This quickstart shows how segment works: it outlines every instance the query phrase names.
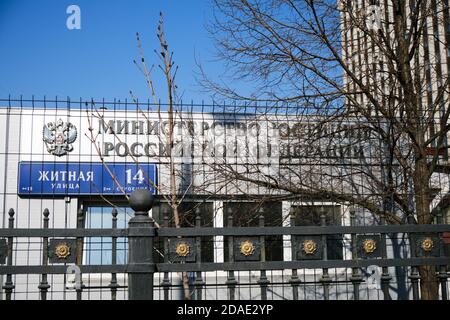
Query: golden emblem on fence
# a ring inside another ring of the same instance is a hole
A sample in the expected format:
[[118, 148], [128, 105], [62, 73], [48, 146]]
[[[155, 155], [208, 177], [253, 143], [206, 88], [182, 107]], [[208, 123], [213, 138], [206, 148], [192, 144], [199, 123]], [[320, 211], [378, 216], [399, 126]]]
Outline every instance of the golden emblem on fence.
[[366, 253], [373, 253], [376, 249], [376, 242], [372, 239], [365, 239], [363, 242], [363, 248]]
[[68, 243], [61, 243], [55, 247], [55, 254], [58, 258], [63, 259], [67, 258], [71, 253], [70, 251], [70, 247], [66, 244]]
[[303, 243], [303, 251], [307, 254], [314, 254], [317, 250], [317, 243], [312, 240], [305, 240]]
[[190, 250], [190, 249], [189, 245], [185, 242], [179, 242], [176, 246], [176, 254], [181, 257], [185, 257], [189, 254]]
[[421, 246], [423, 250], [428, 252], [433, 250], [434, 244], [434, 243], [432, 239], [430, 238], [426, 238], [422, 240]]
[[240, 242], [240, 253], [246, 256], [252, 255], [255, 249], [255, 248], [252, 242], [248, 240], [247, 240]]

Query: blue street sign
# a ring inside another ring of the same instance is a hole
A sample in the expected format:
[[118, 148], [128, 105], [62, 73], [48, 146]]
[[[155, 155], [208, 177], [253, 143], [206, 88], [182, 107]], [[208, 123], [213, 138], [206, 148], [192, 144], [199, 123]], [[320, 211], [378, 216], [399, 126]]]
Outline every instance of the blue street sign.
[[19, 162], [18, 194], [21, 196], [32, 195], [59, 195], [63, 196], [86, 195], [121, 195], [124, 191], [128, 194], [137, 189], [148, 189], [155, 193], [155, 187], [157, 184], [157, 169], [156, 164], [114, 163], [95, 163], [83, 162], [79, 163], [73, 162], [66, 163], [62, 162]]

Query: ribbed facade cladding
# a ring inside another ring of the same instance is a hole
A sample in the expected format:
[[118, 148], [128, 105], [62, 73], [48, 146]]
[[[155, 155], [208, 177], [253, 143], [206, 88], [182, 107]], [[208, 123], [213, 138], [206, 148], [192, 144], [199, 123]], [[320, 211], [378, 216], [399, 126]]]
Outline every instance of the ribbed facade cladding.
[[[403, 37], [407, 42], [409, 34], [418, 36], [417, 40], [411, 39], [409, 48], [413, 53], [412, 44], [418, 45], [410, 59], [410, 65], [413, 70], [417, 91], [423, 99], [417, 102], [422, 104], [423, 110], [432, 110], [438, 115], [443, 113], [448, 100], [450, 45], [450, 25], [448, 0], [412, 1], [400, 2], [405, 5], [405, 11], [401, 15], [405, 25], [406, 34], [398, 35], [394, 29], [394, 20], [401, 16], [394, 12], [394, 2], [389, 0], [346, 0], [338, 2], [341, 11], [342, 51], [343, 57], [350, 71], [354, 73], [361, 82], [359, 84], [347, 74], [343, 77], [348, 92], [357, 92], [361, 90], [361, 85], [367, 86], [375, 97], [388, 107], [388, 97], [396, 95], [400, 101], [403, 94], [393, 75], [389, 65], [397, 63], [394, 58], [398, 54], [399, 46], [398, 40]], [[366, 104], [370, 108], [370, 103], [365, 95], [355, 94], [353, 103]], [[411, 28], [415, 20], [423, 19], [423, 24], [416, 29]], [[439, 93], [440, 88], [445, 88], [445, 93], [442, 98]], [[439, 104], [438, 109], [434, 110], [434, 104]]]

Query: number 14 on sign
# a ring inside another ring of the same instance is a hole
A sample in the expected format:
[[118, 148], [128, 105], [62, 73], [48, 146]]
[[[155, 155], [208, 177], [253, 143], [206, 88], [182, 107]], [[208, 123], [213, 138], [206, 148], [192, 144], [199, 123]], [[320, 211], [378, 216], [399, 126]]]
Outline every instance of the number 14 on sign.
[[142, 169], [140, 169], [133, 175], [132, 169], [127, 169], [126, 172], [126, 180], [127, 184], [133, 184], [133, 181], [137, 181], [139, 185], [140, 184], [143, 184], [145, 180], [144, 173]]

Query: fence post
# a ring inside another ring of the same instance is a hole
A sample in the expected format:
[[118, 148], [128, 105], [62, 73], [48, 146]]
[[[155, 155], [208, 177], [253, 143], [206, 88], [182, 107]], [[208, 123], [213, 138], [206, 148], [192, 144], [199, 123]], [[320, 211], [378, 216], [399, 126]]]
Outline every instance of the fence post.
[[[331, 277], [329, 276], [329, 272], [328, 268], [323, 268], [322, 271], [322, 275], [320, 279], [321, 284], [322, 282], [324, 293], [324, 300], [329, 300], [330, 284], [332, 281]], [[328, 260], [328, 252], [327, 235], [322, 235], [323, 255], [323, 260], [326, 261]], [[327, 225], [326, 220], [325, 209], [324, 211], [323, 205], [320, 210], [320, 216], [321, 226], [325, 227]]]
[[[359, 292], [360, 288], [360, 285], [363, 280], [358, 267], [353, 267], [352, 270], [352, 274], [350, 278], [350, 280], [353, 284], [353, 288], [354, 300], [359, 300], [360, 298]], [[356, 256], [357, 252], [356, 247], [356, 235], [352, 233], [351, 236], [352, 258], [354, 261], [357, 257]], [[356, 226], [356, 216], [355, 209], [351, 207], [350, 212], [350, 218], [351, 226]]]
[[420, 276], [418, 270], [419, 269], [415, 266], [412, 266], [411, 269], [410, 275], [409, 277], [412, 285], [413, 293], [413, 300], [418, 300], [420, 299], [419, 292], [419, 284]]
[[[229, 300], [235, 300], [235, 290], [237, 283], [234, 272], [233, 270], [229, 270], [227, 279], [226, 283], [228, 287], [229, 295]], [[228, 236], [228, 261], [231, 265], [234, 261], [234, 241], [233, 236]], [[232, 213], [230, 208], [229, 213], [229, 215], [227, 221], [227, 227], [232, 229], [233, 225], [233, 218]]]
[[[447, 269], [445, 265], [440, 265], [442, 266], [439, 266], [438, 278], [441, 288], [441, 294], [442, 300], [448, 300], [447, 283]], [[437, 209], [438, 209], [436, 217], [437, 218], [436, 220], [437, 224], [443, 224], [442, 213], [439, 206]], [[442, 240], [439, 245], [440, 245], [440, 256], [444, 256], [444, 246]]]
[[[172, 284], [171, 280], [169, 277], [169, 272], [164, 272], [163, 282], [162, 280], [161, 285], [163, 287], [164, 295], [164, 300], [169, 300], [169, 291]], [[169, 262], [169, 247], [168, 238], [164, 237], [163, 243], [164, 249], [164, 263], [168, 264]], [[169, 221], [168, 212], [164, 210], [163, 227], [167, 228], [170, 226]]]
[[[205, 282], [202, 278], [202, 273], [201, 271], [197, 271], [196, 273], [194, 285], [196, 289], [196, 300], [202, 300], [202, 289], [205, 284]], [[202, 261], [201, 260], [202, 255], [201, 252], [201, 237], [196, 237], [196, 253], [197, 255], [196, 260], [198, 265], [201, 266]], [[196, 228], [201, 228], [201, 223], [200, 210], [201, 209], [197, 208], [196, 213], [195, 224]]]
[[[298, 276], [298, 272], [297, 269], [292, 269], [292, 272], [291, 277], [289, 282], [291, 283], [293, 292], [293, 300], [298, 300], [299, 283], [301, 282]], [[291, 244], [291, 260], [293, 261], [297, 260], [297, 242], [296, 237], [298, 236], [291, 234], [290, 233], [291, 240], [290, 238]], [[295, 213], [290, 212], [290, 227], [295, 227]]]
[[[382, 267], [382, 273], [380, 281], [381, 281], [381, 286], [384, 300], [392, 300], [392, 299], [389, 292], [389, 284], [392, 279], [392, 278], [389, 273], [389, 268], [387, 267]], [[382, 258], [386, 259], [387, 257], [387, 250], [386, 235], [384, 232], [381, 236], [382, 254]], [[381, 224], [386, 226], [386, 222], [384, 218], [381, 218]]]
[[[7, 274], [6, 277], [6, 281], [2, 288], [6, 291], [5, 292], [6, 300], [11, 300], [12, 296], [12, 293], [15, 287], [13, 282], [12, 279], [12, 274]], [[12, 266], [13, 250], [13, 242], [14, 238], [12, 237], [8, 237], [7, 244], [8, 249], [7, 258], [7, 266]], [[14, 228], [14, 215], [15, 213], [13, 209], [11, 208], [8, 213], [9, 215], [9, 222], [8, 226], [10, 230]]]
[[[145, 189], [134, 190], [129, 199], [130, 206], [135, 212], [135, 216], [129, 220], [128, 240], [129, 244], [128, 261], [128, 298], [131, 300], [153, 300], [153, 282], [155, 267], [153, 259], [153, 245], [155, 233], [155, 224], [153, 218], [148, 216], [148, 211], [153, 207], [154, 198], [151, 192]], [[146, 229], [145, 234], [141, 233]]]
[[[420, 277], [419, 273], [418, 268], [417, 266], [411, 266], [411, 268], [409, 278], [411, 282], [413, 296], [413, 300], [418, 300], [420, 299], [419, 292], [419, 283]], [[408, 224], [413, 224], [415, 223], [414, 218], [413, 216], [409, 215], [407, 218]], [[409, 242], [413, 241], [411, 234], [410, 232], [408, 235]], [[414, 255], [413, 251], [410, 255]]]
[[[41, 300], [47, 300], [47, 293], [50, 286], [48, 283], [48, 278], [47, 274], [42, 274], [41, 281], [38, 287], [40, 291], [41, 296]], [[48, 237], [43, 237], [43, 242], [42, 261], [42, 265], [44, 266], [48, 265]], [[50, 212], [46, 207], [43, 212], [44, 219], [43, 220], [43, 226], [44, 230], [49, 228], [49, 216]]]
[[[111, 274], [111, 279], [109, 287], [111, 288], [111, 300], [116, 300], [117, 298], [117, 290], [119, 286], [117, 282], [117, 275], [115, 272]], [[112, 249], [111, 253], [112, 257], [111, 262], [112, 266], [117, 264], [117, 237], [112, 237]], [[118, 212], [116, 208], [113, 208], [111, 213], [112, 215], [112, 227], [113, 229], [117, 229], [117, 218]]]
[[[270, 282], [267, 277], [265, 269], [261, 269], [260, 273], [260, 277], [258, 281], [257, 281], [261, 288], [261, 300], [267, 300], [267, 292], [268, 286]], [[265, 236], [260, 236], [261, 257], [260, 261], [262, 262], [266, 262], [266, 253]], [[262, 208], [260, 208], [259, 225], [260, 228], [263, 228], [265, 225], [265, 219], [264, 217]]]
[[[77, 253], [76, 258], [76, 265], [80, 267], [83, 263], [83, 241], [84, 241], [83, 237], [77, 237], [76, 240], [76, 249]], [[84, 209], [80, 208], [78, 211], [77, 216], [77, 228], [80, 229], [84, 229], [85, 213]], [[79, 287], [76, 288], [76, 299], [78, 300], [82, 300], [82, 294], [84, 286], [82, 280], [82, 275], [80, 272], [80, 279], [81, 283]]]

